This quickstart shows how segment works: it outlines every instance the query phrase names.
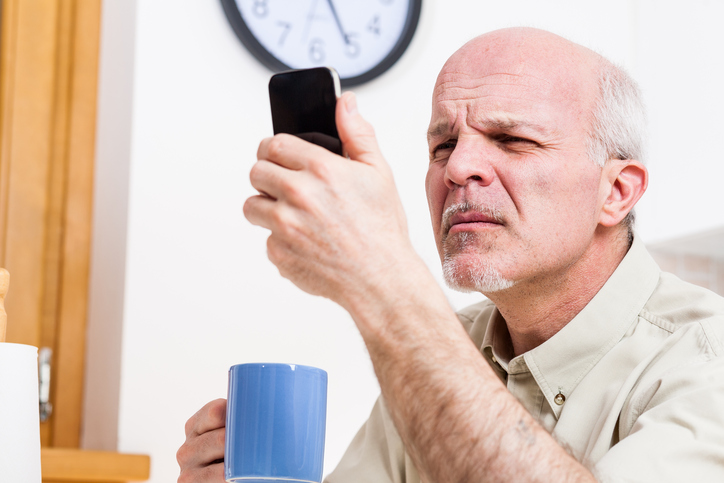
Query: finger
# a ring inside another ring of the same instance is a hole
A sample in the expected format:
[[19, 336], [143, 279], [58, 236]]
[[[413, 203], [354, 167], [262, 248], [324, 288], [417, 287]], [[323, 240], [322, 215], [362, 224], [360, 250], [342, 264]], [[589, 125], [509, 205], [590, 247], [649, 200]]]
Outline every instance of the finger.
[[284, 168], [272, 162], [264, 160], [260, 160], [255, 163], [250, 172], [249, 176], [251, 184], [257, 191], [273, 199], [284, 199], [289, 194], [294, 192], [300, 183], [300, 179], [299, 172]]
[[321, 157], [336, 156], [329, 151], [319, 146], [301, 139], [299, 137], [288, 134], [278, 134], [273, 137], [262, 140], [257, 151], [257, 159], [269, 161], [285, 168], [292, 170], [298, 170], [305, 169], [309, 163], [321, 158]]
[[208, 403], [203, 407], [188, 420], [185, 426], [185, 432], [187, 437], [200, 434], [216, 429], [225, 427], [227, 402], [226, 399], [217, 399]]
[[368, 164], [379, 164], [383, 159], [372, 127], [359, 113], [357, 108], [356, 97], [352, 92], [346, 92], [338, 101], [336, 111], [336, 121], [339, 134], [344, 147], [351, 159], [364, 162]]
[[220, 428], [197, 435], [193, 435], [189, 437], [179, 449], [176, 456], [179, 465], [182, 470], [190, 468], [202, 467], [210, 465], [223, 460], [224, 456], [225, 434], [225, 428]]
[[215, 464], [200, 468], [194, 468], [186, 470], [182, 470], [177, 482], [178, 483], [225, 483], [224, 474], [224, 466], [222, 462]]
[[247, 199], [243, 207], [243, 212], [246, 219], [253, 225], [272, 230], [279, 224], [275, 221], [279, 219], [278, 212], [281, 208], [276, 201], [264, 195], [257, 195]]

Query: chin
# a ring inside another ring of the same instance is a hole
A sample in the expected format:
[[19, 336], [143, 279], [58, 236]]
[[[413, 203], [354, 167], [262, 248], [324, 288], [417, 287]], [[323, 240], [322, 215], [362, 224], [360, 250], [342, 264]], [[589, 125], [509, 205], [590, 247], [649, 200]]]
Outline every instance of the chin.
[[493, 293], [505, 290], [511, 288], [515, 282], [505, 278], [500, 271], [488, 263], [480, 259], [470, 260], [471, 257], [458, 256], [445, 256], [443, 263], [443, 273], [446, 283], [451, 289], [462, 292], [479, 292], [483, 294]]

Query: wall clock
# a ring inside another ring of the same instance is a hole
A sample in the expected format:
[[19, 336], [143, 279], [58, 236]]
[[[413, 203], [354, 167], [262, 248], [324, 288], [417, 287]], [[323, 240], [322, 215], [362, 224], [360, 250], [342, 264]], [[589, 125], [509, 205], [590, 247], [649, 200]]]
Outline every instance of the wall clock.
[[334, 67], [339, 74], [342, 86], [349, 87], [369, 81], [389, 69], [401, 56], [409, 45], [418, 24], [422, 0], [220, 0], [226, 15], [235, 33], [250, 52], [261, 62], [273, 71], [324, 66]]

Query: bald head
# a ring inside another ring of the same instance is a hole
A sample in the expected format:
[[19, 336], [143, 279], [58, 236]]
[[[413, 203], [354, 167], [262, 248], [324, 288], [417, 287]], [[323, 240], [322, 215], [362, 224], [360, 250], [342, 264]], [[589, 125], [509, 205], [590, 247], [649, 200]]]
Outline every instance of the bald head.
[[594, 83], [601, 62], [605, 59], [593, 51], [547, 31], [531, 28], [516, 27], [494, 31], [477, 37], [467, 43], [451, 56], [443, 68], [441, 74], [447, 71], [465, 71], [475, 74], [484, 66], [495, 70], [518, 73], [540, 71], [548, 71], [552, 76], [548, 79], [562, 81], [567, 88], [572, 87], [571, 80], [575, 79], [577, 84]]

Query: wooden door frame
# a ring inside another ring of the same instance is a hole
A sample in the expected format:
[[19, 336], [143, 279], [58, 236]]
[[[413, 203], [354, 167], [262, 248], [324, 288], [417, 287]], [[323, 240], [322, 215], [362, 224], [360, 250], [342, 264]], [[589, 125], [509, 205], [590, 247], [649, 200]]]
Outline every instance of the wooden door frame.
[[0, 51], [0, 265], [10, 270], [12, 282], [6, 302], [8, 317], [8, 341], [51, 347], [54, 351], [51, 396], [53, 414], [49, 422], [40, 426], [43, 445], [74, 448], [79, 446], [82, 408], [92, 214], [101, 0], [3, 0]]

